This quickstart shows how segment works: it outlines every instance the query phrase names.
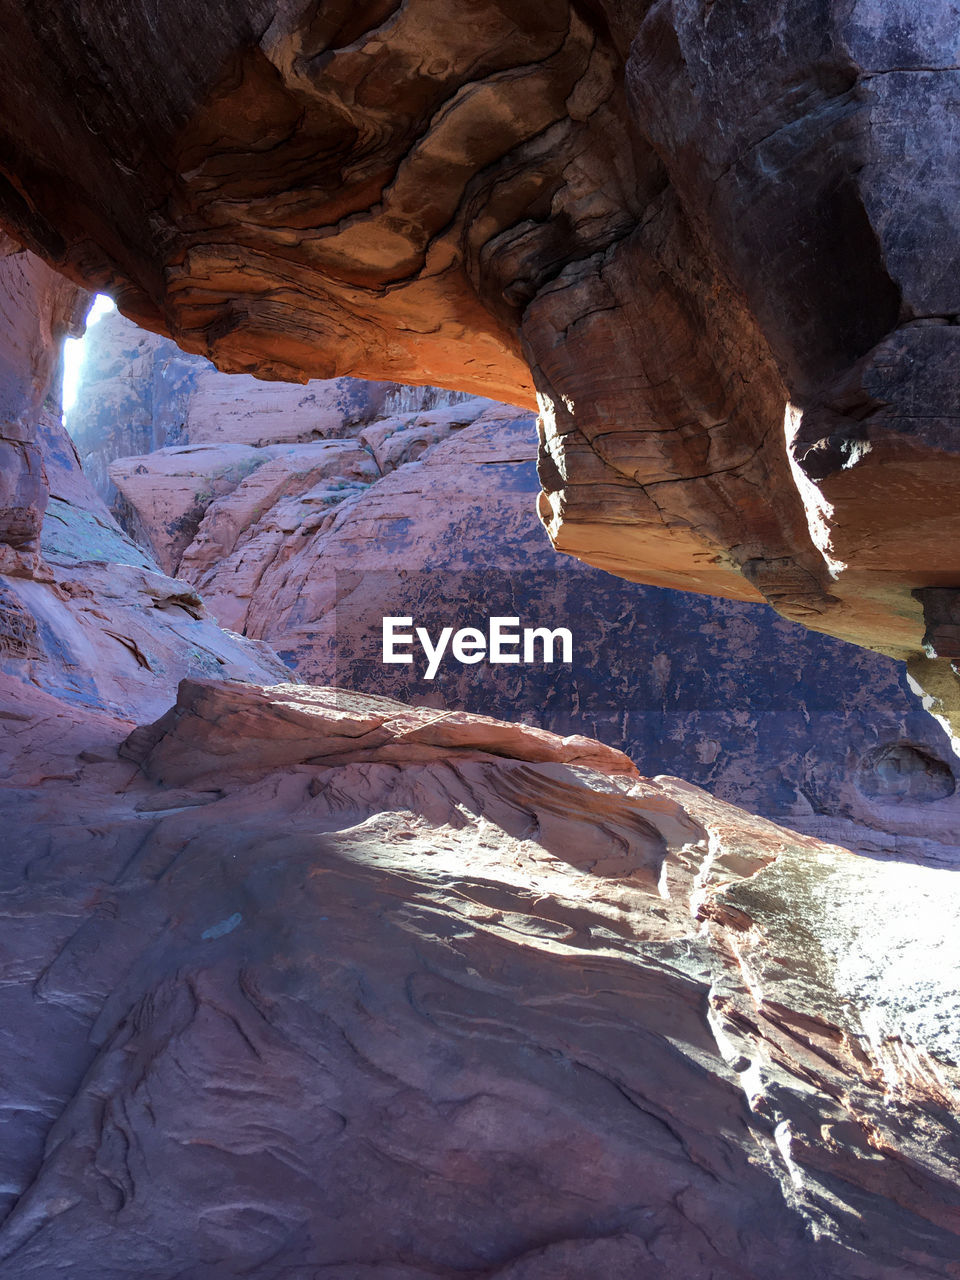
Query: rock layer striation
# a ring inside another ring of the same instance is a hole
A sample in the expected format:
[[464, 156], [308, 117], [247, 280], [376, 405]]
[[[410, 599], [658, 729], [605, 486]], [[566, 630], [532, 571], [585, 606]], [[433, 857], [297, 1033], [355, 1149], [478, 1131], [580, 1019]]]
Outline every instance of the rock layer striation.
[[[630, 584], [553, 551], [536, 518], [536, 429], [532, 415], [503, 405], [416, 388], [370, 388], [346, 379], [300, 387], [220, 374], [199, 358], [182, 356], [169, 341], [143, 338], [129, 321], [112, 315], [87, 334], [88, 362], [70, 428], [89, 449], [97, 429], [111, 455], [137, 446], [169, 418], [165, 397], [153, 395], [158, 426], [151, 428], [147, 398], [139, 399], [141, 419], [123, 424], [129, 383], [163, 388], [171, 360], [179, 371], [172, 384], [183, 426], [180, 443], [108, 463], [123, 491], [121, 516], [170, 572], [189, 582], [221, 625], [270, 644], [302, 678], [417, 703], [523, 720], [562, 734], [585, 733], [622, 748], [648, 773], [672, 773], [789, 827], [858, 849], [950, 858], [957, 845], [956, 763], [946, 736], [923, 711], [896, 663], [780, 619], [766, 606]], [[522, 625], [572, 628], [573, 663], [460, 666], [448, 653], [428, 682], [419, 645], [409, 665], [382, 664], [382, 618], [409, 617], [436, 639], [446, 626], [486, 628], [496, 616], [518, 617]], [[140, 344], [160, 343], [149, 363]]]
[[950, 663], [924, 667], [919, 588], [960, 588], [955, 516], [957, 170], [954, 132], [936, 126], [955, 112], [958, 75], [951, 5], [784, 2], [774, 11], [726, 1], [660, 0], [654, 4], [472, 1], [467, 10], [436, 0], [290, 6], [261, 0], [165, 5], [162, 20], [136, 4], [116, 23], [106, 10], [44, 0], [27, 16], [10, 0], [0, 9], [11, 54], [2, 102], [0, 219], [25, 243], [76, 279], [115, 292], [125, 313], [231, 370], [284, 378], [353, 375], [447, 385], [542, 409], [541, 514], [558, 548], [634, 580], [768, 602], [804, 624], [906, 657], [942, 691]]

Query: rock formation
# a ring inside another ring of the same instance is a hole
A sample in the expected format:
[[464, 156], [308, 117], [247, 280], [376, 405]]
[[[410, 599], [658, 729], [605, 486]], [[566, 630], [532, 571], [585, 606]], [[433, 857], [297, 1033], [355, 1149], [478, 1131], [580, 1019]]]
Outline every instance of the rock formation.
[[268, 682], [292, 678], [290, 671], [266, 644], [223, 631], [190, 585], [166, 576], [149, 556], [126, 536], [84, 479], [69, 437], [55, 418], [42, 422], [38, 439], [50, 491], [41, 538], [44, 572], [40, 580], [0, 576], [0, 671], [10, 672], [59, 697], [136, 718], [168, 706], [180, 680], [186, 675], [245, 679]]
[[4, 1280], [212, 1277], [545, 1280], [793, 1279], [922, 1280], [955, 1275], [958, 1262], [957, 1026], [952, 974], [958, 894], [955, 871], [864, 859], [783, 831], [674, 780], [645, 781], [621, 754], [586, 740], [334, 690], [185, 681], [174, 711], [126, 738], [127, 726], [4, 684], [0, 804], [22, 837], [3, 860], [2, 1025], [0, 1067], [7, 1090], [0, 1265]]
[[[672, 778], [644, 779], [622, 752], [583, 736], [293, 682], [264, 642], [221, 631], [191, 586], [167, 576], [126, 535], [80, 472], [48, 391], [57, 342], [83, 303], [23, 246], [86, 287], [110, 287], [126, 313], [231, 371], [273, 378], [367, 373], [540, 405], [541, 515], [558, 548], [633, 579], [775, 606], [811, 627], [888, 648], [949, 712], [957, 635], [954, 470], [956, 223], [954, 131], [929, 127], [928, 112], [951, 113], [958, 71], [951, 7], [786, 0], [776, 9], [726, 0], [514, 0], [367, 0], [0, 3], [6, 55], [0, 89], [0, 222], [17, 240], [0, 242], [0, 1078], [0, 1280], [455, 1280], [950, 1280], [960, 1274], [957, 877], [932, 821], [927, 842], [864, 856], [782, 829]], [[270, 443], [239, 420], [233, 440], [162, 440], [166, 450], [236, 450], [259, 465], [157, 524], [181, 522], [170, 554], [213, 585], [216, 546], [233, 566], [261, 533], [255, 491], [283, 536], [270, 565], [308, 581], [290, 535], [331, 553], [354, 539], [362, 506], [449, 480], [453, 456], [529, 484], [528, 454], [490, 455], [511, 438], [503, 411], [486, 408], [464, 430], [380, 428]], [[954, 771], [905, 736], [869, 742], [856, 765], [861, 802], [952, 815]], [[281, 579], [271, 586], [287, 627], [327, 616], [321, 581], [300, 619]], [[261, 582], [244, 597], [245, 625], [267, 630]], [[350, 497], [330, 497], [337, 467], [358, 467]]]
[[75, 448], [60, 422], [59, 391], [55, 379], [60, 357], [59, 338], [80, 326], [87, 301], [28, 252], [10, 252], [0, 262], [0, 397], [4, 406], [7, 458], [6, 480], [14, 480], [17, 506], [10, 508], [0, 566], [0, 671], [65, 701], [100, 708], [133, 720], [168, 707], [183, 676], [242, 678], [271, 683], [292, 675], [266, 644], [222, 631], [189, 584], [172, 580], [122, 531], [81, 470]]
[[39, 422], [50, 423], [55, 414], [46, 397], [60, 359], [60, 340], [67, 334], [81, 331], [86, 296], [10, 239], [0, 233], [0, 574], [32, 575], [39, 567], [39, 539], [47, 498], [41, 454], [36, 439]]
[[287, 383], [268, 383], [244, 374], [225, 380], [208, 360], [184, 353], [174, 342], [143, 330], [115, 312], [106, 315], [87, 335], [77, 398], [69, 413], [69, 429], [79, 454], [84, 472], [106, 503], [124, 519], [131, 518], [109, 476], [109, 464], [116, 459], [183, 445], [233, 444], [254, 447], [267, 443], [293, 444], [342, 436], [375, 419], [455, 403], [467, 397], [459, 393], [342, 378], [305, 387]]
[[126, 314], [231, 370], [285, 378], [355, 374], [460, 388], [541, 409], [541, 513], [557, 547], [634, 580], [771, 603], [789, 618], [905, 658], [944, 698], [952, 680], [948, 658], [923, 658], [921, 589], [960, 589], [952, 423], [956, 416], [957, 216], [955, 134], [931, 123], [954, 112], [958, 78], [952, 6], [787, 0], [775, 11], [728, 1], [471, 3], [467, 10], [440, 0], [307, 4], [171, 0], [160, 19], [147, 5], [125, 6], [122, 23], [76, 0], [41, 0], [29, 13], [11, 0], [0, 6], [11, 64], [2, 91], [0, 221], [75, 280], [113, 291]]
[[[531, 414], [478, 399], [416, 411], [432, 394], [423, 389], [378, 388], [376, 396], [348, 379], [299, 387], [218, 373], [197, 357], [179, 357], [175, 382], [182, 443], [109, 463], [123, 494], [123, 513], [165, 568], [192, 586], [223, 627], [268, 642], [302, 678], [417, 703], [525, 720], [562, 734], [584, 733], [620, 747], [648, 774], [671, 773], [788, 827], [863, 851], [951, 857], [955, 848], [960, 796], [954, 788], [955, 760], [945, 735], [922, 710], [895, 663], [779, 619], [766, 607], [629, 584], [552, 551], [536, 518], [536, 428]], [[131, 322], [112, 315], [87, 334], [85, 371], [70, 424], [99, 467], [106, 454], [164, 434], [150, 424], [144, 400], [127, 428], [130, 383], [162, 388], [173, 345], [162, 339], [150, 365]], [[430, 683], [419, 666], [382, 665], [382, 617], [410, 615], [436, 635], [447, 624], [480, 626], [499, 613], [535, 625], [569, 625], [575, 637], [573, 666], [460, 666], [448, 658]]]

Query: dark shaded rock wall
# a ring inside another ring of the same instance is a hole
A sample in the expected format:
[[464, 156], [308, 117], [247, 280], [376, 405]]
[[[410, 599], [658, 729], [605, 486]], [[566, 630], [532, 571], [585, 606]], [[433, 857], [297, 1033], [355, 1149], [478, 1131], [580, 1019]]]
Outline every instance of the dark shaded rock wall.
[[31, 576], [39, 569], [39, 537], [48, 495], [40, 448], [36, 444], [37, 426], [43, 417], [59, 418], [59, 392], [54, 379], [60, 360], [60, 341], [66, 334], [78, 332], [88, 297], [6, 236], [0, 235], [0, 572]]

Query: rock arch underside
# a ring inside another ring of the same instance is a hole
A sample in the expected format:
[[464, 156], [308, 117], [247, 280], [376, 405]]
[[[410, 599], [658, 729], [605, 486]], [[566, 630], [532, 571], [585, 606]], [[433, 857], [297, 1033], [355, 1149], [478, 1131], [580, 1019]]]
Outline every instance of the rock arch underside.
[[[12, 1140], [0, 1157], [0, 1280], [234, 1280], [587, 1280], [929, 1279], [960, 1276], [960, 1074], [954, 757], [904, 713], [845, 760], [858, 809], [891, 837], [863, 856], [749, 815], [675, 778], [644, 779], [624, 753], [581, 736], [302, 684], [263, 641], [221, 630], [192, 586], [172, 576], [202, 517], [163, 568], [115, 524], [61, 432], [55, 380], [63, 335], [80, 332], [90, 290], [110, 293], [124, 316], [227, 372], [286, 382], [354, 378], [446, 389], [538, 411], [538, 514], [555, 549], [633, 583], [773, 606], [786, 620], [903, 662], [930, 709], [956, 731], [960, 650], [960, 14], [949, 0], [205, 0], [0, 0], [6, 56], [0, 86], [0, 813], [0, 1074]], [[503, 463], [504, 421], [478, 408], [424, 442], [439, 487], [465, 421], [475, 467]], [[814, 804], [825, 789], [813, 747], [804, 756]]]

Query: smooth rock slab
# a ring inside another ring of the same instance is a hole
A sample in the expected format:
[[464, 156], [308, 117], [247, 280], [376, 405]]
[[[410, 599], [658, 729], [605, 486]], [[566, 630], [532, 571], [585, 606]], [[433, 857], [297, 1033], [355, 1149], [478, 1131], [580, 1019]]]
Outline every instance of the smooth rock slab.
[[[960, 1269], [960, 1196], [953, 1106], [957, 1032], [951, 1013], [933, 1034], [906, 1007], [935, 994], [864, 966], [857, 935], [882, 936], [885, 913], [904, 919], [932, 891], [949, 903], [951, 873], [912, 867], [893, 897], [869, 860], [793, 835], [672, 780], [644, 781], [598, 744], [570, 749], [557, 737], [516, 727], [463, 716], [437, 720], [430, 754], [417, 751], [427, 713], [356, 695], [209, 683], [184, 685], [177, 708], [128, 746], [143, 765], [110, 758], [124, 727], [12, 689], [4, 701], [24, 763], [8, 763], [0, 796], [4, 822], [21, 833], [0, 867], [0, 910], [34, 941], [2, 964], [4, 998], [19, 999], [16, 1040], [0, 1039], [11, 1148], [24, 1154], [6, 1174], [10, 1211], [0, 1229], [0, 1276], [14, 1280], [207, 1277], [540, 1280], [601, 1275], [616, 1280], [949, 1277]], [[939, 938], [912, 933], [899, 962], [930, 969]], [[29, 761], [60, 759], [62, 775], [38, 782]], [[375, 755], [358, 761], [357, 734], [381, 737]], [[28, 1110], [42, 1078], [48, 1129]], [[851, 909], [864, 885], [870, 919]], [[179, 757], [183, 775], [158, 783]]]

